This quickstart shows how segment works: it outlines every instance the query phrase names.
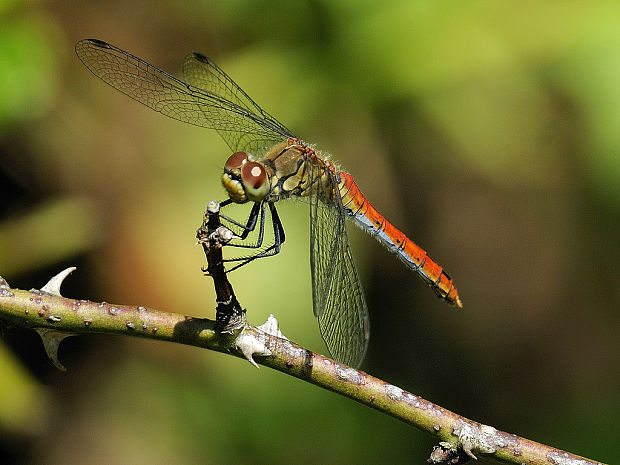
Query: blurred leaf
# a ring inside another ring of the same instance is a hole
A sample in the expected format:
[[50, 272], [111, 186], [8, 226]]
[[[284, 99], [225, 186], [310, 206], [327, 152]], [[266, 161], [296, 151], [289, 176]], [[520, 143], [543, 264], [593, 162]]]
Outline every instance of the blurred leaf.
[[49, 109], [58, 90], [58, 31], [54, 22], [48, 15], [39, 13], [29, 13], [21, 16], [16, 13], [8, 17], [0, 18], [0, 79], [0, 132], [11, 121], [27, 121], [41, 116]]
[[44, 425], [47, 415], [44, 390], [6, 348], [4, 344], [0, 343], [0, 430], [16, 433], [33, 435], [39, 433]]
[[582, 126], [581, 138], [588, 148], [582, 160], [584, 168], [582, 174], [612, 208], [618, 209], [620, 204], [620, 31], [616, 26], [612, 31], [603, 32], [599, 31], [596, 37], [582, 44], [551, 72], [552, 77], [575, 102], [579, 114], [587, 123]]
[[48, 203], [31, 212], [26, 213], [19, 217], [7, 220], [0, 224], [0, 270], [6, 276], [65, 260], [94, 246], [100, 239], [99, 217], [95, 215], [96, 209], [92, 203], [83, 198], [66, 198]]

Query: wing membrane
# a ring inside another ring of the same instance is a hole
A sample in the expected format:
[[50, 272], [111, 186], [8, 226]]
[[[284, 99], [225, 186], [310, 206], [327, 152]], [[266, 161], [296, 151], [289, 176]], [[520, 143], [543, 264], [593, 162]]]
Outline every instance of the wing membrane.
[[77, 43], [75, 49], [79, 58], [91, 72], [108, 84], [132, 98], [160, 113], [177, 120], [198, 126], [216, 130], [233, 151], [241, 150], [256, 153], [294, 136], [289, 130], [265, 112], [256, 104], [222, 71], [200, 54], [189, 54], [185, 61], [188, 76], [193, 79], [195, 84], [184, 82], [148, 63], [110, 44], [94, 39], [84, 39]]
[[318, 319], [320, 331], [330, 353], [335, 359], [353, 367], [358, 367], [363, 360], [367, 348], [369, 336], [369, 323], [367, 307], [355, 263], [352, 256], [347, 233], [345, 212], [342, 207], [336, 180], [333, 173], [325, 170], [324, 164], [307, 162], [312, 165], [313, 179], [320, 179], [321, 174], [328, 178], [331, 192], [321, 192], [322, 188], [317, 181], [311, 184], [310, 214], [311, 218], [311, 271], [312, 275], [314, 312]]

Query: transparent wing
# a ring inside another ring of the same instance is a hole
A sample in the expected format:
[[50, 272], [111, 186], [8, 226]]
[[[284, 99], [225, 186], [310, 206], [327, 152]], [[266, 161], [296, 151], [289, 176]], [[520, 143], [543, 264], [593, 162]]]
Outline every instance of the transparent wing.
[[310, 209], [311, 269], [313, 288], [314, 313], [318, 318], [320, 331], [330, 353], [336, 360], [357, 368], [362, 362], [367, 348], [369, 336], [369, 324], [368, 313], [362, 287], [352, 255], [346, 229], [346, 218], [338, 191], [338, 186], [333, 174], [318, 163], [312, 163], [312, 179], [320, 179], [321, 175], [326, 175], [331, 185], [331, 192], [327, 192], [316, 182], [311, 185]]
[[244, 93], [228, 76], [205, 57], [199, 54], [191, 54], [186, 58], [184, 67], [188, 76], [194, 80], [194, 84], [186, 83], [134, 56], [110, 44], [94, 39], [84, 39], [77, 43], [75, 49], [79, 58], [91, 72], [108, 84], [150, 108], [174, 119], [198, 126], [216, 130], [233, 151], [243, 150], [249, 152], [258, 153], [294, 135], [284, 126], [265, 112]]
[[292, 135], [292, 132], [276, 119], [264, 110], [220, 68], [208, 57], [197, 52], [194, 52], [187, 55], [184, 60], [183, 67], [183, 73], [185, 81], [193, 86], [213, 92], [238, 105], [260, 116], [263, 120], [280, 133]]

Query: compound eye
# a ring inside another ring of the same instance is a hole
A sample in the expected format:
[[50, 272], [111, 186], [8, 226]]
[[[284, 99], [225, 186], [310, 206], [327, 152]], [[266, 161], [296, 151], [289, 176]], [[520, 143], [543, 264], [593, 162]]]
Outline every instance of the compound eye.
[[244, 163], [241, 169], [241, 178], [247, 197], [253, 201], [260, 201], [264, 199], [269, 192], [269, 184], [266, 172], [263, 166], [259, 163], [247, 161], [249, 162]]
[[230, 172], [234, 170], [239, 170], [248, 159], [247, 153], [243, 152], [236, 152], [228, 158], [225, 164], [225, 171]]
[[266, 179], [266, 174], [264, 169], [262, 165], [258, 163], [254, 162], [246, 162], [242, 168], [241, 176], [243, 182], [245, 186], [254, 189], [258, 189], [265, 183]]

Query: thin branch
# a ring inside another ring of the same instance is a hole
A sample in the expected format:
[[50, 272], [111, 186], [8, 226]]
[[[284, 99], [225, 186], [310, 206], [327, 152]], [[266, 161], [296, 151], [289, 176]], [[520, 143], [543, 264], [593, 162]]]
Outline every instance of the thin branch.
[[[206, 215], [203, 225], [198, 231], [199, 242], [203, 243], [210, 264], [206, 271], [213, 277], [218, 293], [218, 314], [217, 321], [180, 315], [139, 306], [120, 305], [67, 298], [60, 295], [60, 284], [72, 269], [67, 270], [55, 277], [41, 290], [26, 291], [12, 288], [0, 277], [0, 318], [20, 326], [36, 329], [42, 337], [51, 360], [57, 362], [57, 347], [63, 338], [72, 334], [104, 333], [147, 338], [201, 347], [245, 358], [340, 394], [387, 414], [437, 437], [440, 442], [428, 459], [429, 463], [461, 464], [479, 454], [509, 463], [540, 465], [591, 465], [600, 463], [513, 435], [463, 417], [389, 383], [310, 351], [286, 339], [279, 330], [276, 319], [272, 317], [261, 327], [255, 328], [245, 323], [245, 315], [237, 301], [221, 265], [221, 254], [220, 246], [231, 238], [222, 229], [215, 235], [219, 222], [216, 211]], [[227, 325], [219, 310], [232, 316]], [[223, 303], [230, 307], [219, 307]]]
[[[485, 454], [510, 463], [583, 465], [598, 463], [496, 429], [467, 419], [391, 384], [312, 352], [290, 341], [253, 327], [245, 327], [237, 338], [246, 338], [267, 348], [271, 355], [256, 358], [258, 363], [343, 395], [383, 412], [436, 436], [443, 442], [443, 450], [449, 451], [450, 460], [465, 454]], [[122, 305], [67, 298], [40, 290], [28, 291], [10, 288], [0, 277], [0, 317], [18, 326], [49, 329], [58, 332], [77, 334], [103, 333], [147, 338], [195, 346], [243, 357], [242, 349], [235, 345], [235, 338], [216, 331], [216, 321], [191, 317], [138, 306]]]
[[[0, 318], [23, 327], [47, 329], [65, 333], [82, 334], [103, 333], [147, 338], [190, 345], [248, 358], [242, 352], [250, 340], [257, 348], [265, 347], [271, 355], [256, 358], [258, 363], [343, 395], [383, 412], [436, 436], [442, 443], [433, 455], [439, 458], [433, 463], [462, 463], [466, 457], [475, 454], [484, 454], [509, 463], [580, 465], [599, 463], [501, 431], [465, 418], [391, 384], [312, 352], [284, 338], [273, 335], [273, 327], [267, 332], [258, 328], [244, 327], [238, 335], [224, 334], [216, 330], [217, 323], [211, 320], [186, 316], [138, 306], [121, 305], [68, 298], [41, 290], [28, 291], [10, 288], [4, 279], [0, 278]], [[262, 352], [255, 349], [254, 354]]]
[[229, 333], [241, 328], [246, 324], [245, 313], [235, 296], [233, 288], [227, 278], [222, 253], [223, 247], [236, 237], [233, 232], [221, 225], [219, 216], [220, 204], [216, 201], [210, 201], [204, 216], [202, 225], [198, 228], [196, 236], [203, 248], [209, 266], [202, 271], [213, 278], [217, 304], [216, 322], [218, 323], [218, 330]]

